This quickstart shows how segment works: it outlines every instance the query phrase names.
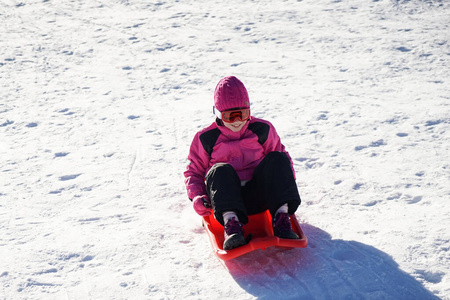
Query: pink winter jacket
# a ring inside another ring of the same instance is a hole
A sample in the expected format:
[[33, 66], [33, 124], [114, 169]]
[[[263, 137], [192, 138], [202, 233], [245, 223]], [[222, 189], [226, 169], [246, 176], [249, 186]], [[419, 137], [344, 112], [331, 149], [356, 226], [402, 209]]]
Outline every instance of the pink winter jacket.
[[266, 155], [270, 152], [275, 151], [281, 151], [286, 153], [291, 161], [291, 166], [295, 177], [292, 161], [289, 155], [286, 151], [274, 127], [270, 122], [260, 119], [252, 117], [239, 132], [234, 132], [219, 123], [215, 122], [206, 128], [198, 132], [193, 139], [188, 157], [189, 162], [187, 169], [184, 173], [186, 186], [189, 199], [193, 199], [197, 196], [206, 195], [205, 176], [212, 166], [217, 163], [227, 163], [234, 167], [241, 181], [246, 181], [252, 178], [254, 170]]

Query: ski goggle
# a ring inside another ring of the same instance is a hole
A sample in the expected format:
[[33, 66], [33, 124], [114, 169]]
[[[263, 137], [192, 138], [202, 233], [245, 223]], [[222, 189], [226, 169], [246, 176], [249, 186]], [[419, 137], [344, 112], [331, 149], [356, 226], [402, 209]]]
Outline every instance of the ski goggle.
[[213, 111], [216, 116], [224, 122], [228, 123], [232, 123], [236, 121], [237, 118], [241, 121], [245, 121], [249, 119], [250, 117], [250, 109], [248, 108], [238, 108], [221, 112], [214, 108], [213, 106]]

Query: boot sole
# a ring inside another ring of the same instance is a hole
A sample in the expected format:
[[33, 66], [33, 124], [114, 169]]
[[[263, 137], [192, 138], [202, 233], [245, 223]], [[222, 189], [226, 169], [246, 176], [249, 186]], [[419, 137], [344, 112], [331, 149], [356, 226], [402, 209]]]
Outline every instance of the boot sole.
[[223, 249], [226, 250], [231, 250], [238, 247], [245, 245], [247, 242], [242, 234], [234, 234], [236, 235], [232, 235], [225, 240], [223, 245]]

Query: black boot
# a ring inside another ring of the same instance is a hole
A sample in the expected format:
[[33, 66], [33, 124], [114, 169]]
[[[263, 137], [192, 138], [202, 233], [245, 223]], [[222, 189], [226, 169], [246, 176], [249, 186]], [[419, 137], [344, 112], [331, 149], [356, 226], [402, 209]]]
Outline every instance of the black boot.
[[291, 222], [289, 214], [285, 213], [278, 213], [275, 217], [273, 221], [273, 225], [274, 235], [280, 238], [287, 239], [299, 239], [299, 237], [292, 229]]
[[223, 249], [226, 250], [230, 250], [246, 244], [246, 240], [245, 240], [243, 228], [242, 229], [243, 224], [238, 221], [233, 217], [233, 218], [228, 221], [225, 225], [225, 239], [223, 245]]

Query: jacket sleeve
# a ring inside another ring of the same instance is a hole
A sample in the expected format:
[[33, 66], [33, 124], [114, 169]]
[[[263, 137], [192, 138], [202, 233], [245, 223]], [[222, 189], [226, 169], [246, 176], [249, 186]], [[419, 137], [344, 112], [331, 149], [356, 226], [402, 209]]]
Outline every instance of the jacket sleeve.
[[184, 173], [185, 179], [185, 184], [187, 191], [188, 196], [191, 201], [196, 196], [206, 195], [205, 177], [207, 169], [209, 165], [209, 161], [210, 159], [209, 155], [205, 150], [200, 140], [200, 133], [197, 133], [194, 138], [190, 147], [188, 158], [189, 162], [186, 169]]
[[286, 154], [289, 159], [291, 164], [291, 168], [293, 172], [294, 178], [296, 178], [293, 162], [289, 154], [286, 150], [284, 145], [281, 142], [281, 140], [279, 136], [276, 131], [275, 127], [270, 123], [269, 124], [270, 129], [269, 131], [267, 139], [263, 146], [264, 148], [265, 154], [267, 154], [270, 152], [276, 151], [283, 152]]

